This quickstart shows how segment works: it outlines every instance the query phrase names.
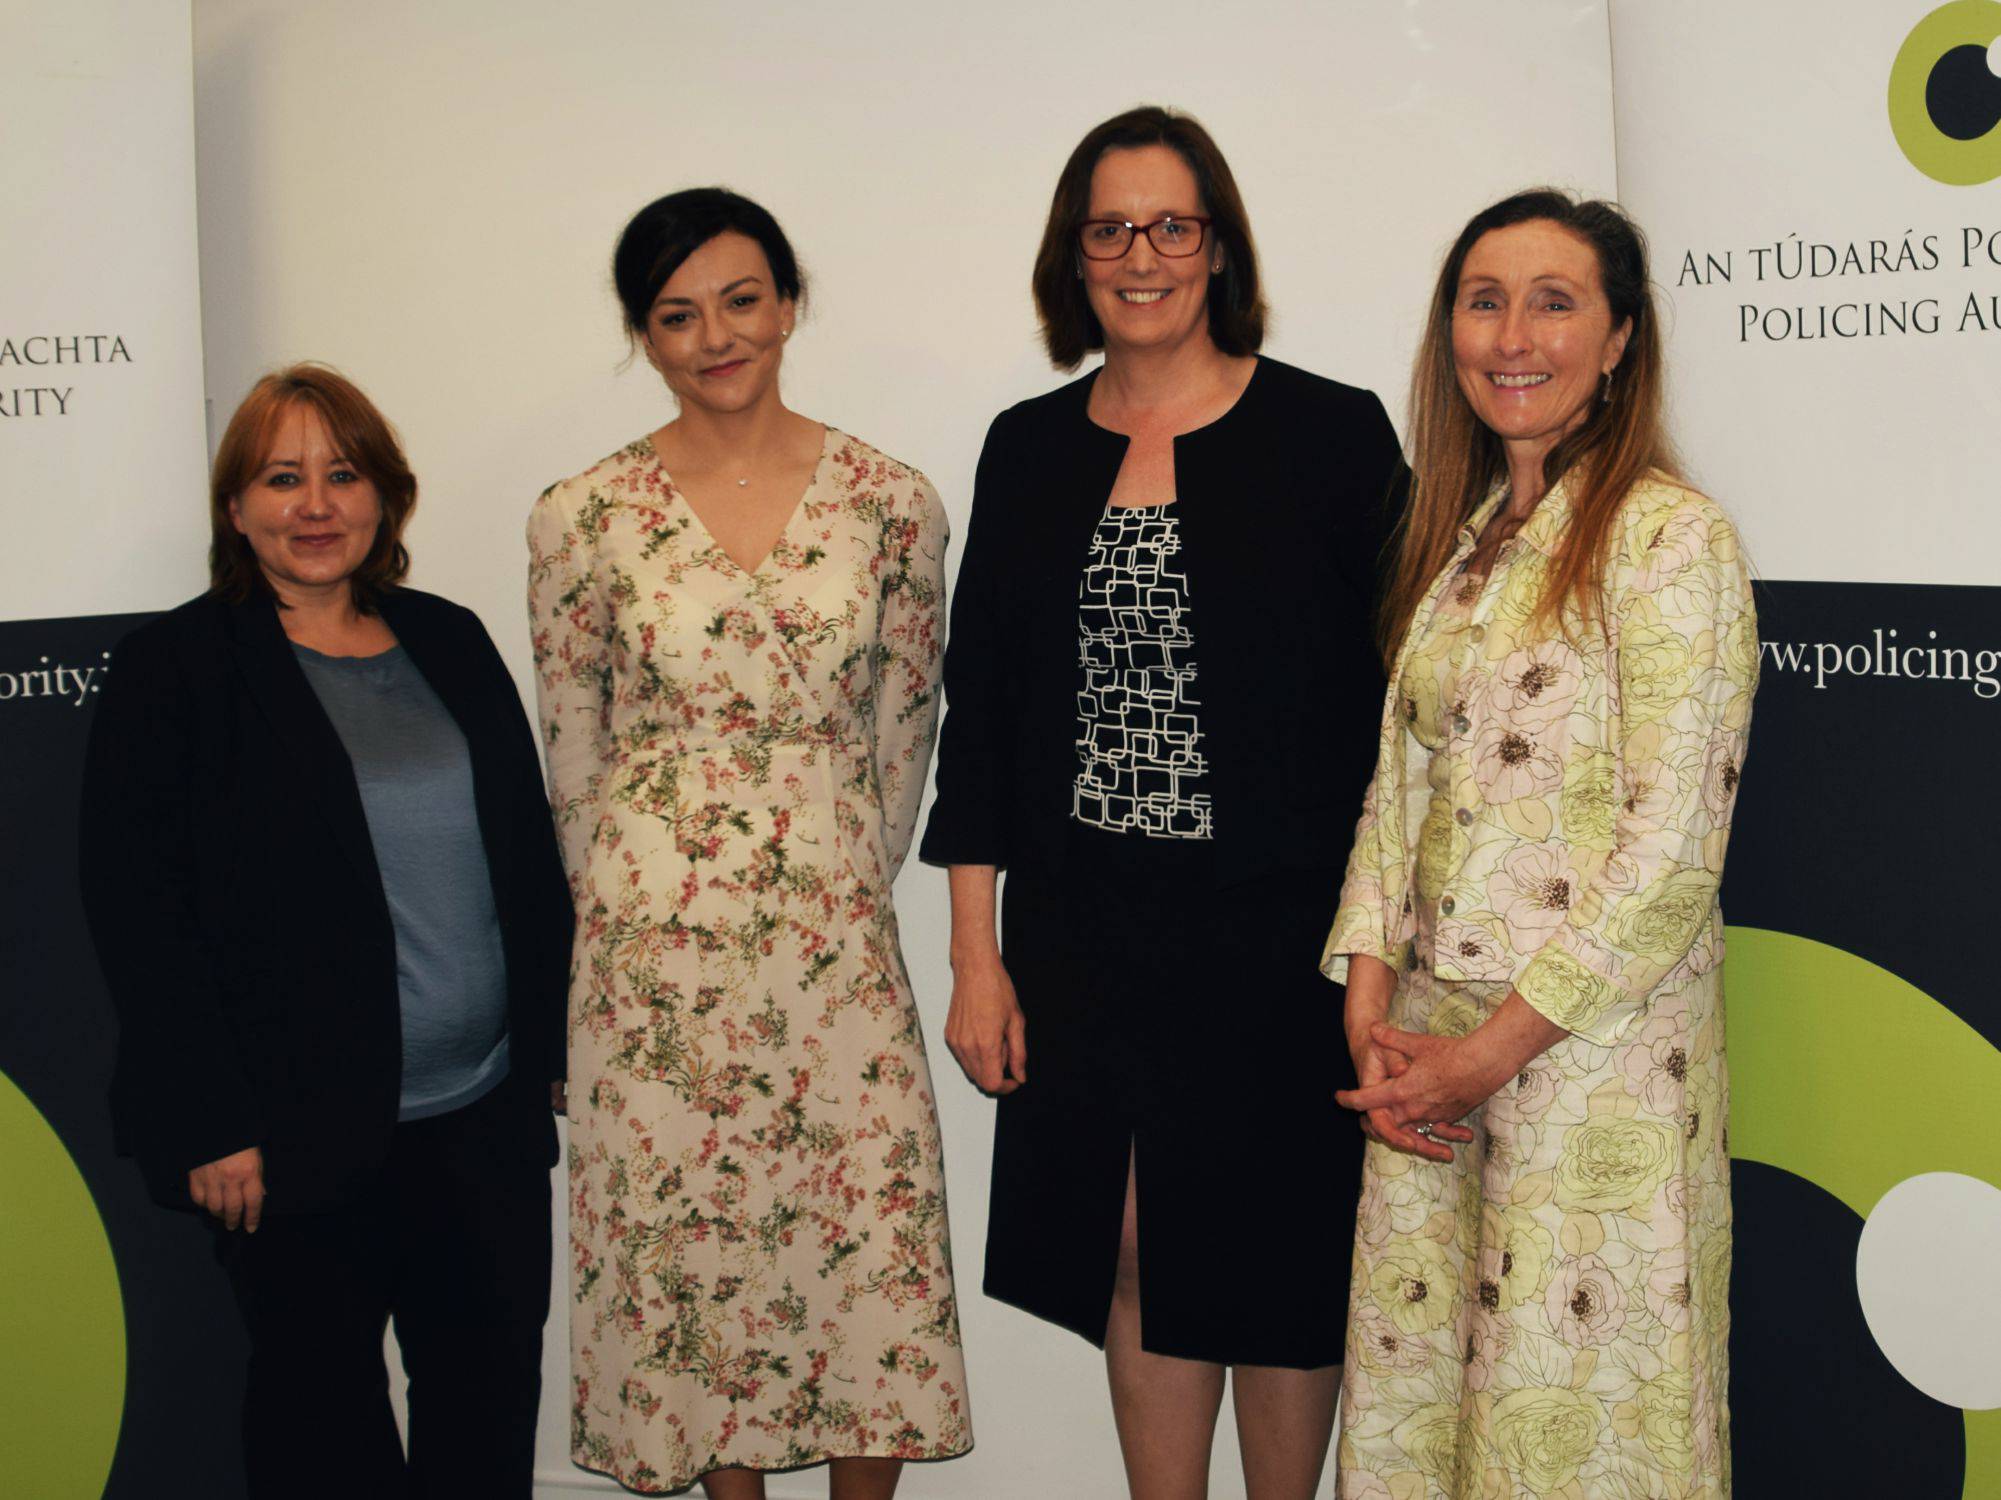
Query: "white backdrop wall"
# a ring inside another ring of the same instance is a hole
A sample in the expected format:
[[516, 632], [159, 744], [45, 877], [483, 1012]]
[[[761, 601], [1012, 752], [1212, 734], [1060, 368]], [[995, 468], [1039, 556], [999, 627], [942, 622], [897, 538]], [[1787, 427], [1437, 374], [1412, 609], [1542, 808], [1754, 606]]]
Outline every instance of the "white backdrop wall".
[[22, 619], [139, 611], [180, 601], [200, 587], [205, 456], [201, 441], [201, 358], [196, 255], [195, 154], [189, 96], [189, 12], [179, 3], [48, 5], [0, 0], [0, 199], [7, 217], [0, 238], [0, 472], [5, 474], [7, 546], [0, 549], [0, 615]]
[[[615, 235], [634, 208], [672, 188], [721, 182], [762, 200], [786, 224], [813, 280], [813, 307], [788, 352], [787, 399], [927, 471], [962, 529], [979, 442], [996, 409], [1057, 383], [1036, 342], [1027, 274], [1056, 172], [1079, 134], [1134, 102], [1167, 102], [1200, 116], [1228, 152], [1251, 210], [1277, 315], [1270, 353], [1382, 393], [1396, 415], [1436, 258], [1467, 215], [1511, 188], [1544, 180], [1605, 194], [1615, 185], [1608, 30], [1603, 0], [1518, 0], [1501, 19], [1453, 0], [1243, 5], [1227, 13], [1202, 0], [1088, 8], [1042, 0], [981, 9], [890, 0], [728, 7], [623, 0], [559, 9], [539, 0], [282, 4], [267, 0], [195, 0], [195, 51], [203, 325], [212, 437], [257, 373], [300, 356], [331, 360], [357, 379], [399, 424], [424, 489], [411, 535], [416, 583], [478, 609], [529, 693], [522, 525], [536, 493], [666, 419], [664, 392], [643, 362], [628, 367], [606, 266]], [[926, 1497], [1100, 1497], [1123, 1490], [1099, 1357], [1079, 1340], [979, 1297], [991, 1107], [960, 1079], [939, 1038], [949, 992], [943, 876], [912, 865], [896, 892], [939, 1087], [978, 1450], [960, 1462], [911, 1470], [903, 1493]], [[198, 587], [202, 518], [196, 493], [159, 498], [182, 518], [120, 605], [163, 604]], [[568, 1467], [565, 1288], [551, 1322], [539, 1452], [546, 1486], [609, 1487]], [[1214, 1494], [1241, 1495], [1226, 1413]], [[773, 1495], [824, 1494], [820, 1474], [777, 1481]], [[1328, 1245], [1328, 1275], [1346, 1277], [1348, 1245]]]

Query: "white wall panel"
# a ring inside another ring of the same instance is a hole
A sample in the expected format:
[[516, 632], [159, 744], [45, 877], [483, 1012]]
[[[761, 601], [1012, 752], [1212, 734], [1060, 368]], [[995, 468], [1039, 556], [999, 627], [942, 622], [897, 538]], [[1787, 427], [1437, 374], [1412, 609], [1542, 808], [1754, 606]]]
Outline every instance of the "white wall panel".
[[[559, 8], [538, 0], [278, 4], [267, 0], [197, 0], [195, 46], [206, 368], [218, 426], [257, 372], [294, 357], [327, 358], [356, 378], [401, 426], [424, 489], [411, 537], [417, 583], [477, 608], [528, 688], [521, 526], [534, 494], [666, 419], [666, 399], [644, 363], [628, 368], [607, 263], [624, 218], [659, 192], [719, 181], [762, 200], [789, 230], [814, 280], [814, 307], [788, 351], [788, 400], [928, 471], [962, 529], [979, 442], [994, 411], [1058, 381], [1040, 356], [1026, 283], [1056, 170], [1083, 130], [1130, 103], [1160, 101], [1197, 113], [1231, 156], [1259, 236], [1276, 316], [1272, 354], [1383, 393], [1396, 415], [1436, 258], [1467, 215], [1508, 190], [1542, 180], [1609, 193], [1614, 177], [1607, 22], [1603, 0], [1522, 0], [1503, 9], [1432, 0], [1349, 4], [1079, 6], [1040, 0], [983, 8], [870, 0], [848, 5], [699, 6], [628, 0]], [[1078, 1340], [979, 1297], [991, 1107], [962, 1082], [938, 1038], [948, 995], [943, 876], [913, 865], [897, 894], [939, 1080], [978, 1451], [964, 1461], [911, 1469], [906, 1496], [1065, 1499], [1123, 1492], [1100, 1358]], [[549, 1481], [589, 1486], [567, 1467], [565, 1335], [552, 1321], [540, 1454]], [[1242, 1493], [1226, 1414], [1214, 1494]], [[1259, 1205], [1218, 1203], [1219, 1233], [1256, 1214]], [[193, 535], [199, 495], [162, 497]], [[824, 1493], [822, 1476], [775, 1482], [774, 1495]], [[1346, 1243], [1327, 1246], [1329, 1276], [1347, 1276]]]

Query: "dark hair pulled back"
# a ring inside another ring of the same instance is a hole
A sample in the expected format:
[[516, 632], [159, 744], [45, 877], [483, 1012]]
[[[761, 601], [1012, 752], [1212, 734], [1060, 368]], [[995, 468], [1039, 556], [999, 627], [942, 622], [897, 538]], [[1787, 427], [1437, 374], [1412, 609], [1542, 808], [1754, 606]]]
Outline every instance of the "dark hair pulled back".
[[612, 273], [628, 332], [641, 333], [660, 289], [689, 255], [719, 234], [737, 232], [758, 243], [771, 269], [776, 295], [802, 303], [807, 290], [794, 251], [774, 217], [757, 202], [719, 186], [683, 190], [660, 197], [639, 210], [627, 224], [614, 251]]

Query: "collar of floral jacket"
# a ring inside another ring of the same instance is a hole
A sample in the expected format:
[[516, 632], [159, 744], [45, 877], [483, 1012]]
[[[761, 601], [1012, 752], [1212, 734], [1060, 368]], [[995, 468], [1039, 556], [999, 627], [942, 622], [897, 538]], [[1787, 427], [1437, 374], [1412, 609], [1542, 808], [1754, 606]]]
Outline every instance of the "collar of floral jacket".
[[[1570, 475], [1566, 474], [1544, 495], [1514, 539], [1548, 557], [1554, 557], [1568, 523], [1572, 508]], [[1505, 480], [1499, 480], [1461, 528], [1459, 539], [1462, 557], [1473, 550], [1483, 529], [1508, 496], [1509, 486]]]

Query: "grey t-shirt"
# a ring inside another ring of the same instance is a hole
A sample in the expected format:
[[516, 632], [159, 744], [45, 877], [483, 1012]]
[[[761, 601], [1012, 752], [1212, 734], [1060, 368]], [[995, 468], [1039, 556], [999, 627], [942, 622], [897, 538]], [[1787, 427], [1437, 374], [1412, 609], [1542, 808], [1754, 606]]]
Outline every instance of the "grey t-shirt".
[[497, 913], [477, 815], [470, 755], [457, 723], [400, 645], [370, 657], [330, 657], [294, 643], [293, 650], [351, 758], [394, 928], [401, 1008], [402, 1066], [399, 1120], [436, 1116], [470, 1104], [500, 1082], [508, 1072], [506, 971]]

